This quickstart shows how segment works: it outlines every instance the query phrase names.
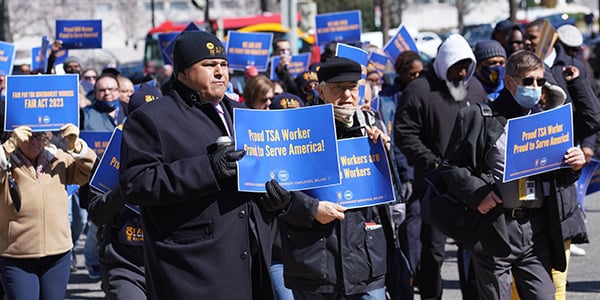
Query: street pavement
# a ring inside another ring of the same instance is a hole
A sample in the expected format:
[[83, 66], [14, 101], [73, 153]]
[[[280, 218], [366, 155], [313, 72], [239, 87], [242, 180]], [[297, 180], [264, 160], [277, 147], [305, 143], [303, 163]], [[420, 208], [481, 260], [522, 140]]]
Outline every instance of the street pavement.
[[[578, 245], [587, 252], [585, 256], [572, 256], [570, 261], [568, 274], [567, 299], [587, 300], [600, 299], [600, 192], [587, 197], [585, 201], [587, 221], [587, 227], [590, 240], [590, 244]], [[81, 299], [104, 299], [104, 294], [101, 290], [99, 281], [92, 280], [88, 278], [86, 269], [83, 264], [84, 259], [82, 253], [82, 249], [83, 242], [80, 242], [76, 250], [78, 261], [78, 270], [71, 274], [71, 278], [68, 287], [66, 299], [72, 300]], [[448, 244], [446, 248], [446, 257], [442, 269], [442, 276], [444, 280], [444, 290], [442, 299], [455, 300], [461, 299], [461, 295], [458, 280], [458, 273], [456, 255], [456, 245]], [[419, 299], [419, 295], [415, 295], [415, 299]]]

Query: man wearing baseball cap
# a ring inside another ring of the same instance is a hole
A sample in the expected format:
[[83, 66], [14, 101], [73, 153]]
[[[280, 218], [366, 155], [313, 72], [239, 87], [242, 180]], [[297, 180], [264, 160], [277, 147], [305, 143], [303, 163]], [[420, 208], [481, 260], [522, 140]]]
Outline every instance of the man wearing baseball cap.
[[121, 153], [120, 184], [126, 201], [140, 206], [144, 232], [144, 250], [148, 299], [274, 299], [268, 269], [271, 257], [271, 236], [268, 217], [261, 212], [255, 201], [260, 194], [238, 193], [236, 161], [242, 158], [245, 151], [236, 151], [233, 144], [217, 147], [215, 142], [219, 137], [228, 136], [233, 140], [234, 128], [232, 124], [233, 108], [244, 106], [225, 96], [229, 75], [227, 54], [222, 42], [214, 35], [201, 31], [184, 31], [175, 39], [173, 91], [158, 100], [149, 102], [138, 108], [128, 119], [124, 126]]

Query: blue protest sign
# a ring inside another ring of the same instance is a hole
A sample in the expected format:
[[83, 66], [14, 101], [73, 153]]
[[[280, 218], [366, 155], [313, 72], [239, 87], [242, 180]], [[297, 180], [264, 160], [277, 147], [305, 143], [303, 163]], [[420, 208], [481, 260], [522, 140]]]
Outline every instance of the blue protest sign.
[[395, 62], [398, 56], [404, 51], [410, 50], [414, 51], [418, 53], [419, 52], [414, 40], [410, 35], [404, 25], [400, 25], [396, 34], [388, 41], [384, 47], [384, 52], [390, 57], [392, 62]]
[[379, 107], [380, 99], [378, 95], [376, 96], [374, 96], [371, 102], [371, 109], [376, 112], [380, 111], [379, 110]]
[[[167, 33], [159, 34], [158, 37], [159, 45], [162, 53], [163, 61], [166, 64], [172, 64], [173, 62], [173, 56], [172, 58], [174, 45], [173, 40], [174, 42], [175, 38], [181, 33], [177, 32], [169, 32], [171, 33]], [[173, 46], [171, 46], [167, 51], [167, 47], [171, 45], [173, 42]]]
[[592, 187], [591, 183], [593, 178], [597, 175], [596, 173], [600, 164], [598, 160], [593, 159], [582, 169], [581, 174], [576, 184], [577, 190], [577, 196], [581, 207], [585, 212], [584, 203], [585, 196], [594, 192], [597, 191], [598, 186], [598, 182], [595, 183], [596, 186]]
[[96, 153], [98, 157], [102, 157], [105, 150], [113, 133], [112, 132], [90, 131], [81, 131], [79, 137], [85, 141], [90, 149]]
[[[310, 61], [310, 53], [303, 53], [291, 56], [291, 59], [287, 66], [288, 71], [292, 77], [296, 78], [295, 77], [304, 72], [308, 70], [309, 65]], [[270, 80], [277, 80], [278, 78], [276, 74], [276, 68], [279, 64], [280, 58], [279, 56], [272, 56], [271, 61]]]
[[12, 73], [14, 58], [15, 52], [15, 48], [14, 44], [9, 43], [0, 41], [0, 75], [8, 75]]
[[321, 47], [330, 42], [359, 42], [361, 38], [362, 23], [361, 18], [361, 10], [355, 10], [353, 11], [349, 11], [332, 13], [320, 14], [315, 17], [317, 45]]
[[566, 166], [563, 162], [564, 156], [568, 149], [573, 146], [573, 135], [572, 114], [571, 103], [546, 111], [535, 114], [517, 118], [509, 119], [507, 123], [507, 140], [505, 152], [505, 169], [503, 179], [503, 183], [521, 178], [557, 169]]
[[62, 45], [63, 49], [81, 49], [102, 48], [102, 20], [56, 20], [56, 39], [62, 41]]
[[273, 37], [273, 33], [253, 33], [245, 32], [229, 31], [227, 46], [227, 54], [229, 62], [229, 68], [234, 70], [243, 71], [245, 70], [246, 66], [255, 66], [258, 71], [261, 72], [266, 71], [269, 58], [269, 53]]
[[68, 56], [69, 54], [68, 49], [61, 49], [55, 53], [55, 57], [54, 66], [60, 64], [62, 64]]
[[359, 89], [359, 97], [360, 95], [359, 105], [362, 105], [364, 97], [364, 86], [367, 72], [368, 58], [369, 56], [367, 51], [363, 49], [340, 43], [337, 43], [336, 54], [337, 56], [347, 58], [356, 62], [361, 65], [361, 79], [364, 79], [360, 82]]
[[586, 190], [585, 188], [586, 195], [592, 194], [598, 191], [600, 191], [600, 161], [596, 159], [592, 159], [590, 163], [586, 166], [582, 172], [582, 175], [580, 175], [580, 181], [583, 176], [583, 171], [585, 171], [585, 169], [588, 169], [588, 172], [591, 173], [591, 177], [587, 183], [588, 184]]
[[113, 189], [118, 183], [119, 178], [120, 156], [120, 152], [122, 136], [122, 125], [116, 127], [113, 133], [95, 172], [90, 181], [90, 186], [95, 188], [105, 193]]
[[369, 53], [368, 64], [374, 66], [376, 70], [382, 74], [385, 72], [386, 67], [388, 59], [389, 58], [385, 55], [379, 53], [373, 52]]
[[[379, 112], [382, 120], [387, 128], [388, 132], [393, 132], [393, 123], [395, 114], [397, 107], [397, 97], [396, 93], [389, 95], [384, 96], [380, 93], [378, 97], [379, 101]], [[394, 134], [389, 135], [393, 142]]]
[[40, 50], [40, 63], [39, 67], [42, 68], [43, 72], [45, 73], [47, 69], [48, 65], [48, 60], [49, 54], [48, 50], [50, 46], [49, 40], [48, 40], [47, 36], [43, 36], [42, 39]]
[[[176, 33], [176, 35], [166, 46], [161, 52], [163, 56], [163, 60], [165, 64], [173, 64], [173, 60], [174, 42], [179, 33]], [[190, 22], [184, 29], [183, 31], [198, 31], [200, 30], [194, 22]]]
[[339, 158], [341, 169], [342, 184], [304, 191], [309, 195], [320, 200], [335, 202], [347, 208], [355, 208], [382, 204], [395, 201], [389, 164], [383, 143], [373, 144], [369, 138], [365, 137], [357, 138], [338, 140]]
[[246, 154], [238, 163], [238, 186], [240, 191], [259, 192], [265, 192], [265, 183], [272, 179], [278, 180], [281, 186], [289, 190], [297, 190], [340, 184], [337, 146], [332, 104], [291, 109], [273, 110], [234, 109], [235, 144], [237, 149], [246, 149]]
[[142, 84], [146, 84], [154, 87], [158, 87], [158, 85], [156, 79], [153, 79], [151, 80], [137, 84], [134, 85], [134, 92], [139, 90]]
[[6, 120], [4, 130], [11, 131], [15, 128], [22, 125], [31, 127], [32, 131], [55, 131], [60, 129], [63, 125], [71, 123], [79, 127], [79, 115], [78, 92], [79, 91], [78, 76], [74, 74], [66, 74], [64, 75], [30, 75], [8, 76], [6, 82], [6, 103], [5, 112]]
[[[32, 57], [31, 65], [31, 69], [34, 70], [40, 68], [41, 68], [41, 64], [43, 60], [41, 56], [41, 47], [33, 47], [31, 50], [31, 59]], [[46, 71], [44, 68], [44, 72]]]

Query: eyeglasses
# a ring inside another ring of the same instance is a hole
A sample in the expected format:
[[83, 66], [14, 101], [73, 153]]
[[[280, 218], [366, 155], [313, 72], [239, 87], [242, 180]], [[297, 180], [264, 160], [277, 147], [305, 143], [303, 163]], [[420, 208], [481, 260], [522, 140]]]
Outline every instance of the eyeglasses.
[[337, 94], [341, 94], [348, 90], [352, 93], [357, 93], [359, 89], [359, 85], [357, 83], [351, 84], [330, 84], [328, 83], [327, 85], [333, 92]]
[[260, 101], [263, 103], [265, 103], [271, 101], [272, 103], [273, 98], [271, 97], [267, 97], [269, 98], [265, 98]]
[[543, 86], [546, 82], [546, 79], [544, 78], [523, 77], [522, 77], [521, 79], [524, 86], [529, 86], [533, 85], [534, 81], [536, 82], [538, 87], [539, 87]]
[[291, 52], [290, 49], [279, 49], [279, 53], [282, 54], [287, 54]]
[[97, 76], [83, 76], [84, 79], [90, 81], [88, 80], [92, 80], [97, 78]]
[[509, 43], [513, 44], [523, 44], [523, 41], [520, 41], [514, 40]]
[[97, 89], [96, 91], [100, 93], [105, 93], [118, 91], [118, 88], [114, 87], [113, 88], [109, 88]]

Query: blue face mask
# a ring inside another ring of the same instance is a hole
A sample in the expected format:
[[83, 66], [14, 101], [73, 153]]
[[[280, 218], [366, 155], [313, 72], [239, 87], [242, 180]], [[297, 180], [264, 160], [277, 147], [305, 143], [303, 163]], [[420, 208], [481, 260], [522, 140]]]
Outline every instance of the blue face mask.
[[109, 101], [95, 101], [93, 105], [98, 111], [105, 112], [111, 112], [115, 110], [118, 106], [120, 102], [120, 101], [118, 98], [117, 100]]
[[542, 87], [526, 87], [521, 85], [517, 85], [517, 89], [514, 97], [517, 103], [521, 106], [527, 108], [531, 108], [535, 106], [539, 101], [541, 97], [542, 91]]
[[495, 86], [498, 86], [503, 78], [504, 78], [506, 70], [504, 66], [496, 65], [494, 66], [482, 66], [481, 69], [481, 76], [487, 80]]

